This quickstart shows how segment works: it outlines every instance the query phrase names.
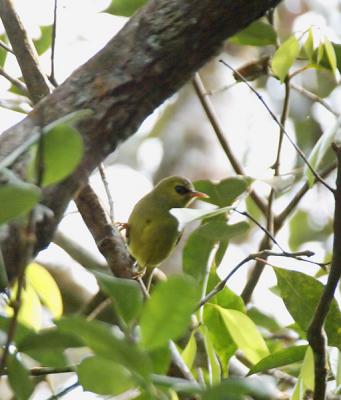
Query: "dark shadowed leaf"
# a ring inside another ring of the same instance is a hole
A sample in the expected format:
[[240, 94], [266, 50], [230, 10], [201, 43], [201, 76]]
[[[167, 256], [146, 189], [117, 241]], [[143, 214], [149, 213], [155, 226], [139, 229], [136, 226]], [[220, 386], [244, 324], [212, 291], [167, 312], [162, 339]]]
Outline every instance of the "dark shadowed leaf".
[[[278, 286], [281, 292], [281, 296], [289, 312], [293, 318], [304, 331], [306, 331], [314, 314], [318, 303], [324, 289], [324, 285], [314, 278], [300, 272], [286, 270], [278, 268], [274, 268], [277, 278]], [[337, 302], [333, 298], [325, 324], [325, 329], [328, 339], [328, 345], [338, 347], [341, 351], [341, 334], [340, 330], [341, 322], [341, 314]]]
[[128, 323], [132, 322], [140, 313], [142, 306], [143, 299], [141, 289], [136, 281], [129, 279], [122, 279], [100, 273], [94, 273], [101, 288], [112, 300], [117, 313]]
[[8, 376], [9, 382], [17, 400], [28, 400], [33, 392], [34, 386], [29, 375], [29, 372], [19, 360], [16, 355], [9, 355], [7, 360], [8, 372]]
[[266, 23], [261, 21], [257, 21], [249, 25], [246, 29], [245, 29], [233, 36], [229, 41], [234, 44], [244, 45], [257, 46], [275, 45], [276, 41], [277, 35], [273, 27], [268, 23]]

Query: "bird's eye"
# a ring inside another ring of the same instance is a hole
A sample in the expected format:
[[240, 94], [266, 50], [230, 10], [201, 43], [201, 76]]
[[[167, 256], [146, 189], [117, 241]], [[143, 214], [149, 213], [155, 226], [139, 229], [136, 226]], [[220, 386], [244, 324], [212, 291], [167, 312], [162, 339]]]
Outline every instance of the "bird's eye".
[[187, 194], [190, 191], [185, 187], [180, 185], [176, 185], [178, 186], [175, 186], [175, 190], [178, 194], [183, 195]]

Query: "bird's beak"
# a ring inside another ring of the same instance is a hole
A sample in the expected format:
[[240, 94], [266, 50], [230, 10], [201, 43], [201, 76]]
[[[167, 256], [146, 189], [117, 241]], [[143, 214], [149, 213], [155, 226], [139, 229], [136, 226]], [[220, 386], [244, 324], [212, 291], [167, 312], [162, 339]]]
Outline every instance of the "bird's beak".
[[206, 194], [202, 192], [195, 191], [191, 191], [189, 194], [190, 197], [193, 198], [208, 198], [210, 197]]

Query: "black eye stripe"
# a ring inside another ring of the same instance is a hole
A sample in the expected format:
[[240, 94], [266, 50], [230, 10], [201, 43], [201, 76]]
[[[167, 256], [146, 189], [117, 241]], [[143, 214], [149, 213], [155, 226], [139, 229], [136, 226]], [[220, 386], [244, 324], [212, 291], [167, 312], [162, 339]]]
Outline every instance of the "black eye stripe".
[[184, 186], [178, 185], [176, 187], [175, 185], [175, 190], [178, 194], [183, 195], [184, 195], [190, 192], [190, 190]]

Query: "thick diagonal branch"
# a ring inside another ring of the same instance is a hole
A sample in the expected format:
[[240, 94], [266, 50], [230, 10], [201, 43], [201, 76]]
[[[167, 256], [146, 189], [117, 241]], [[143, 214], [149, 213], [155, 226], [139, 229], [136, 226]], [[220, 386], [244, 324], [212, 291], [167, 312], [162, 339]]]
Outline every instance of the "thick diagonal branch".
[[[50, 95], [40, 101], [27, 118], [3, 134], [0, 141], [0, 158], [9, 153], [29, 137], [42, 119], [45, 124], [73, 111], [84, 109], [92, 109], [93, 115], [78, 125], [86, 147], [82, 162], [70, 177], [58, 185], [44, 189], [42, 202], [54, 212], [55, 219], [43, 222], [39, 225], [37, 251], [48, 244], [68, 202], [85, 183], [92, 170], [123, 141], [133, 134], [146, 117], [158, 106], [182, 86], [206, 62], [219, 51], [225, 39], [234, 34], [265, 13], [268, 9], [277, 5], [280, 0], [241, 0], [237, 2], [233, 0], [150, 0], [103, 49], [77, 70], [60, 86]], [[16, 250], [15, 239], [8, 234], [2, 240], [5, 249], [4, 257], [11, 274], [15, 274], [15, 266], [12, 262]]]

